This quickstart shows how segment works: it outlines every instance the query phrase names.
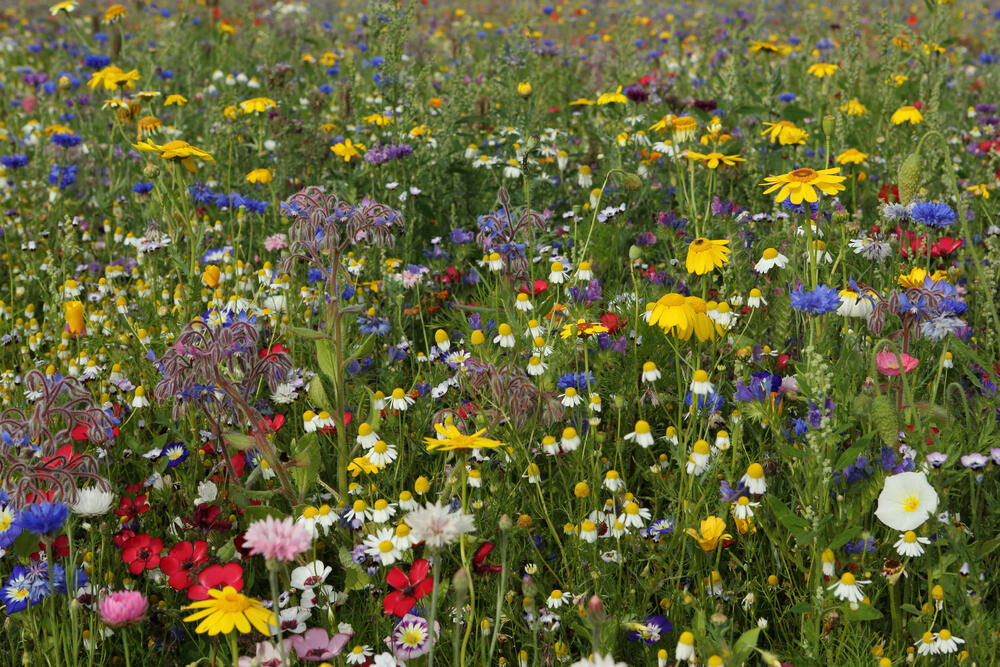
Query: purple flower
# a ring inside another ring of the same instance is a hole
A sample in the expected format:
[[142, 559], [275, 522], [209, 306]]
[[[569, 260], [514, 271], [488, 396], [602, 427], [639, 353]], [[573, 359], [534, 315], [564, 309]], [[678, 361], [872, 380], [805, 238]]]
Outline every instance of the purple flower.
[[925, 458], [930, 465], [935, 468], [940, 468], [948, 460], [948, 455], [940, 452], [932, 452], [927, 454]]
[[990, 458], [980, 453], [973, 453], [961, 456], [960, 461], [963, 466], [967, 468], [976, 470], [984, 468], [990, 460]]
[[672, 632], [672, 625], [669, 620], [662, 616], [656, 615], [651, 615], [646, 617], [645, 622], [636, 629], [628, 633], [627, 638], [631, 642], [641, 641], [648, 645], [656, 644], [664, 635]]
[[[426, 654], [429, 650], [429, 626], [427, 620], [411, 613], [407, 613], [393, 630], [391, 637], [387, 637], [385, 641], [392, 651], [396, 660], [408, 661]], [[440, 629], [439, 624], [435, 621], [435, 635], [439, 637]]]

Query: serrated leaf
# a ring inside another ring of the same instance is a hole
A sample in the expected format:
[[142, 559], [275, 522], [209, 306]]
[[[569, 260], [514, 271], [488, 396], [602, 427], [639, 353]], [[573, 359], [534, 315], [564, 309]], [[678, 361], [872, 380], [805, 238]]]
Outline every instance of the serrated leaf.
[[805, 519], [794, 514], [784, 503], [774, 496], [768, 496], [767, 499], [769, 507], [781, 525], [801, 541], [803, 537], [808, 531], [810, 526]]
[[321, 371], [332, 383], [336, 380], [335, 364], [335, 355], [332, 342], [328, 339], [316, 340], [317, 361]]
[[318, 376], [314, 376], [310, 381], [308, 392], [308, 396], [312, 404], [330, 413], [334, 412], [333, 408], [323, 385], [322, 378]]
[[869, 604], [858, 604], [857, 610], [850, 607], [846, 607], [846, 616], [848, 620], [855, 621], [867, 621], [880, 619], [884, 616], [880, 611]]
[[301, 338], [308, 340], [319, 340], [328, 338], [328, 336], [323, 332], [303, 327], [288, 326], [288, 331], [295, 336]]
[[222, 436], [228, 446], [230, 446], [238, 450], [243, 451], [250, 449], [256, 446], [256, 442], [254, 438], [247, 434], [234, 431], [227, 431], [222, 433]]

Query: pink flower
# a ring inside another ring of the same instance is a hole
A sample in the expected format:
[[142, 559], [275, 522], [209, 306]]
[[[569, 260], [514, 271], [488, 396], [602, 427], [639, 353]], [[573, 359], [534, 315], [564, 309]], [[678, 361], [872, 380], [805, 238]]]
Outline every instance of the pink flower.
[[264, 246], [266, 250], [271, 251], [281, 250], [287, 247], [287, 236], [281, 232], [267, 237], [264, 241]]
[[899, 360], [902, 359], [903, 368], [903, 372], [909, 372], [916, 368], [920, 360], [902, 352], [897, 358], [896, 353], [887, 351], [876, 354], [876, 362], [878, 371], [883, 374], [889, 376], [896, 376], [900, 375]]
[[310, 548], [312, 541], [309, 531], [303, 526], [296, 523], [291, 517], [280, 520], [270, 517], [251, 523], [245, 534], [244, 548], [249, 550], [250, 555], [262, 555], [266, 558], [281, 561], [292, 561], [297, 556]]
[[132, 626], [145, 619], [148, 608], [148, 601], [145, 595], [136, 591], [120, 591], [109, 594], [101, 600], [99, 608], [99, 615], [103, 623], [110, 628], [119, 628]]
[[282, 662], [280, 656], [271, 643], [266, 641], [263, 641], [256, 644], [255, 657], [249, 657], [241, 656], [238, 661], [239, 667], [251, 667], [251, 665], [259, 665], [259, 667], [281, 667]]
[[352, 635], [343, 633], [338, 633], [330, 637], [324, 628], [313, 628], [308, 630], [302, 635], [296, 635], [284, 641], [286, 649], [293, 648], [300, 659], [317, 662], [325, 661], [337, 656], [341, 653]]

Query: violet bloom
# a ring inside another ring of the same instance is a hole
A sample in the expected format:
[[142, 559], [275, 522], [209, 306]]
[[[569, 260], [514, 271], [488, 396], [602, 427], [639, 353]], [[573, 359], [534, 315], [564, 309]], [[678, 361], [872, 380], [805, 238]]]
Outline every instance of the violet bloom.
[[926, 455], [925, 459], [933, 468], [940, 468], [948, 460], [948, 455], [940, 452], [931, 452]]
[[296, 635], [283, 641], [286, 651], [290, 648], [294, 649], [300, 659], [315, 662], [322, 662], [338, 656], [343, 650], [352, 635], [344, 633], [338, 633], [330, 637], [324, 628], [311, 628], [301, 635]]
[[960, 461], [963, 466], [967, 468], [976, 470], [984, 468], [990, 459], [986, 456], [980, 453], [972, 453], [960, 457]]
[[136, 591], [120, 591], [109, 594], [101, 600], [98, 612], [102, 622], [107, 626], [114, 629], [129, 627], [137, 624], [146, 618], [146, 614], [148, 610], [148, 601], [145, 595]]
[[[391, 637], [387, 637], [385, 641], [397, 660], [407, 661], [422, 656], [429, 652], [429, 628], [427, 620], [419, 616], [407, 613], [393, 630]], [[435, 621], [435, 637], [440, 635], [440, 625]]]

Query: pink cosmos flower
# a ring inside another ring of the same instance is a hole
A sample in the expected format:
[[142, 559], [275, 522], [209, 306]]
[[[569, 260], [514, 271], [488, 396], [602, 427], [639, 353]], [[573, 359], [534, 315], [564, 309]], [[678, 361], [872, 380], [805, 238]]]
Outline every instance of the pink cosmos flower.
[[283, 233], [279, 233], [267, 237], [264, 241], [264, 246], [267, 251], [275, 251], [283, 249], [287, 247], [287, 236]]
[[110, 628], [120, 628], [132, 626], [145, 619], [148, 608], [148, 601], [145, 595], [136, 591], [120, 591], [109, 594], [101, 600], [99, 608], [99, 615], [103, 623]]
[[903, 372], [909, 372], [915, 369], [920, 360], [905, 353], [900, 354], [898, 358], [895, 352], [886, 351], [876, 354], [876, 362], [878, 371], [883, 374], [889, 376], [896, 376], [900, 375], [899, 360], [902, 359], [903, 368]]
[[312, 543], [312, 539], [308, 530], [303, 526], [297, 523], [290, 517], [280, 520], [270, 517], [251, 523], [245, 534], [244, 548], [249, 550], [250, 555], [262, 555], [266, 558], [281, 561], [292, 561], [298, 555], [309, 549]]

